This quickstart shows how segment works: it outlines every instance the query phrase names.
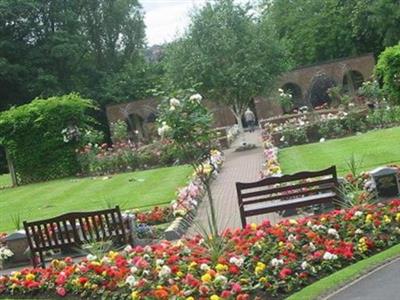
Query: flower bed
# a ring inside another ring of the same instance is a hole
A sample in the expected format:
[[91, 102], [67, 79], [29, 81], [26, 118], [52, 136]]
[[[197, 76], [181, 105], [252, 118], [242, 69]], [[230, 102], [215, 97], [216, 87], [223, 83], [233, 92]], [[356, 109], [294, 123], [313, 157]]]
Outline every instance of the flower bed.
[[288, 119], [281, 123], [273, 121], [265, 123], [263, 127], [265, 132], [271, 134], [274, 144], [280, 147], [284, 147], [320, 141], [324, 141], [325, 139], [338, 138], [373, 129], [397, 126], [400, 124], [400, 107], [396, 106], [386, 106], [386, 107], [375, 109], [369, 112], [364, 109], [351, 108], [349, 111], [340, 111], [325, 113], [320, 113], [317, 115], [309, 113], [301, 113], [294, 117]]
[[346, 210], [337, 210], [323, 215], [294, 220], [285, 220], [272, 227], [267, 220], [258, 226], [253, 224], [242, 230], [226, 230], [223, 235], [226, 245], [223, 253], [213, 260], [213, 252], [208, 249], [201, 237], [185, 240], [181, 240], [176, 243], [164, 242], [150, 246], [133, 248], [128, 247], [120, 253], [110, 252], [102, 258], [90, 256], [75, 265], [70, 258], [63, 261], [55, 261], [47, 268], [25, 269], [8, 276], [0, 276], [0, 296], [9, 297], [48, 295], [91, 297], [101, 297], [109, 299], [216, 299], [264, 299], [271, 296], [280, 299], [333, 272], [400, 242], [400, 199], [384, 205], [380, 204], [357, 207]]
[[263, 142], [265, 162], [263, 165], [263, 169], [261, 171], [261, 178], [277, 175], [281, 174], [281, 170], [280, 165], [278, 159], [278, 147], [275, 146], [273, 140], [272, 136], [268, 132], [264, 131], [262, 136]]

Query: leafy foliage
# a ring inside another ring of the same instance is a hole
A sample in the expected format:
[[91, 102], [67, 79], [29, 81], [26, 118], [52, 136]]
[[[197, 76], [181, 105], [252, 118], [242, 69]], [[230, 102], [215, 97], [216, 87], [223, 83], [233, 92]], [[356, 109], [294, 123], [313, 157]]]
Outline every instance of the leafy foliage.
[[[85, 113], [95, 108], [90, 100], [82, 99], [77, 93], [46, 99], [36, 99], [29, 104], [13, 108], [0, 114], [0, 141], [7, 149], [15, 167], [19, 183], [26, 183], [52, 179], [65, 176], [74, 175], [79, 169], [75, 154], [75, 149], [79, 142], [79, 132], [93, 124], [93, 120]], [[74, 134], [66, 134], [67, 131]]]
[[398, 24], [400, 20], [400, 5], [398, 1], [390, 0], [327, 0], [321, 1], [299, 0], [263, 0], [264, 16], [276, 29], [278, 36], [288, 48], [292, 61], [297, 65], [305, 65], [336, 58], [371, 52], [377, 55], [387, 46], [395, 45], [400, 39], [400, 30]]
[[395, 46], [387, 48], [379, 57], [379, 59], [375, 69], [375, 74], [383, 84], [383, 89], [388, 95], [390, 100], [396, 104], [400, 104], [400, 45]]
[[206, 99], [229, 105], [239, 122], [241, 116], [253, 97], [265, 93], [272, 85], [276, 76], [284, 70], [286, 65], [283, 49], [276, 39], [272, 30], [266, 23], [262, 23], [252, 17], [249, 8], [234, 4], [232, 0], [223, 0], [213, 4], [209, 3], [202, 9], [194, 13], [191, 24], [185, 36], [170, 46], [166, 55], [166, 71], [174, 86], [178, 88], [195, 88], [204, 95]]
[[[99, 101], [103, 104], [120, 97], [122, 86], [131, 86], [130, 90], [124, 89], [124, 100], [129, 97], [140, 97], [148, 84], [144, 82], [142, 69], [145, 63], [141, 54], [144, 43], [144, 32], [143, 13], [137, 0], [94, 0], [90, 1], [74, 0], [69, 1], [57, 0], [5, 0], [0, 2], [0, 85], [9, 87], [0, 91], [1, 109], [7, 108], [13, 104], [22, 104], [36, 97], [46, 97], [74, 92]], [[135, 72], [130, 71], [131, 65], [135, 66]]]

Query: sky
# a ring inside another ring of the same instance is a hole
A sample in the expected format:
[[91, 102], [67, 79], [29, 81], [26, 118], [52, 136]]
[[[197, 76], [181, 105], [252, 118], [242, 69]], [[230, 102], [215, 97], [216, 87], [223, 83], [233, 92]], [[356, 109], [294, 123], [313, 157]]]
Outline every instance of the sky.
[[[145, 18], [147, 41], [150, 46], [157, 44], [161, 44], [165, 42], [169, 42], [173, 40], [178, 36], [184, 33], [185, 29], [189, 24], [190, 20], [190, 12], [196, 7], [200, 7], [210, 0], [139, 0], [145, 12]], [[238, 2], [244, 2], [244, 0], [238, 0]]]

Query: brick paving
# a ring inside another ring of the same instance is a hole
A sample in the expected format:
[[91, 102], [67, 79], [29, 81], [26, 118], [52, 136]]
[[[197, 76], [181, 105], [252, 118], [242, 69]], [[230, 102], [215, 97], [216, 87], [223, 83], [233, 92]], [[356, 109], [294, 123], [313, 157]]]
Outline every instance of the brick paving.
[[[260, 179], [260, 173], [264, 160], [263, 151], [261, 143], [261, 132], [258, 130], [252, 133], [247, 132], [237, 138], [231, 148], [224, 151], [225, 157], [225, 162], [220, 173], [212, 183], [211, 187], [214, 199], [219, 229], [222, 230], [226, 228], [236, 228], [241, 227], [240, 217], [237, 197], [235, 183], [238, 182], [248, 182], [255, 181]], [[202, 202], [197, 213], [194, 223], [188, 231], [187, 235], [191, 235], [197, 233], [199, 228], [199, 223], [203, 226], [207, 226], [207, 213], [209, 210], [209, 203], [206, 197]], [[254, 222], [258, 223], [267, 217], [273, 223], [277, 222], [280, 217], [276, 214], [269, 214], [267, 215], [259, 216], [248, 218], [248, 223]], [[243, 142], [243, 137], [247, 143], [253, 143], [257, 145], [257, 148], [248, 151], [238, 152], [233, 151]]]

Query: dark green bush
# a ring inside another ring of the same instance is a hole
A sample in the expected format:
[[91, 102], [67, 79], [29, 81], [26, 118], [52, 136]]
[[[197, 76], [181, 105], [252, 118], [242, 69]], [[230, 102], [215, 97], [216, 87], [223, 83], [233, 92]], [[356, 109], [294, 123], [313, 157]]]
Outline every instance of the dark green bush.
[[391, 101], [396, 104], [400, 104], [400, 44], [395, 46], [386, 48], [380, 55], [377, 64], [375, 68], [375, 75], [378, 79], [383, 85], [384, 92], [386, 93]]
[[7, 150], [13, 162], [19, 184], [42, 181], [73, 175], [77, 173], [79, 169], [75, 151], [79, 143], [80, 132], [94, 122], [86, 113], [94, 107], [90, 100], [82, 99], [77, 93], [46, 99], [36, 99], [28, 104], [13, 108], [0, 114], [0, 142]]

